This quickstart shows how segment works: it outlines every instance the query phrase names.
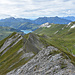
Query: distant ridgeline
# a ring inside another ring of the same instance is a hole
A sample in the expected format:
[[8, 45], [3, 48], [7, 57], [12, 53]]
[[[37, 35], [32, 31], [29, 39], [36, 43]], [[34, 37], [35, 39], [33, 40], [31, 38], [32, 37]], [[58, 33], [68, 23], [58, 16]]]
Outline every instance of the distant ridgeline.
[[68, 16], [66, 17], [61, 17], [61, 18], [73, 21], [75, 21], [75, 17], [73, 16]]
[[34, 20], [27, 19], [21, 18], [16, 18], [12, 17], [4, 19], [1, 19], [0, 22], [0, 26], [6, 26], [16, 28], [21, 30], [25, 30], [29, 29], [34, 31], [35, 30], [42, 24], [47, 22], [57, 24], [69, 24], [67, 23], [71, 22], [71, 20], [67, 20], [67, 19], [60, 18], [56, 16], [57, 17], [40, 17]]
[[[1, 19], [0, 22], [0, 26], [2, 26], [0, 29], [0, 40], [1, 40], [6, 37], [13, 32], [22, 32], [19, 30], [24, 30], [22, 31], [27, 30], [29, 31], [26, 33], [33, 31], [34, 31], [39, 28], [42, 24], [46, 23], [55, 24], [67, 24], [71, 22], [71, 20], [67, 20], [67, 19], [60, 18], [56, 16], [57, 17], [40, 17], [34, 20], [27, 19], [21, 18], [16, 18], [12, 17], [4, 19]], [[49, 26], [48, 25], [48, 27], [49, 27]]]

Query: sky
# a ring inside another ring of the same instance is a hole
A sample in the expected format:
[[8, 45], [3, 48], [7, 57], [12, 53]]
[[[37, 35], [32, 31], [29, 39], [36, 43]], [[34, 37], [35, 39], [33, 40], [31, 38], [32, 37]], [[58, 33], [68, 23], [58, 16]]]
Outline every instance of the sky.
[[0, 0], [0, 19], [3, 18], [13, 17], [18, 18], [23, 18], [34, 19], [40, 17], [52, 17], [57, 16], [61, 17], [66, 16], [75, 16], [75, 0]]

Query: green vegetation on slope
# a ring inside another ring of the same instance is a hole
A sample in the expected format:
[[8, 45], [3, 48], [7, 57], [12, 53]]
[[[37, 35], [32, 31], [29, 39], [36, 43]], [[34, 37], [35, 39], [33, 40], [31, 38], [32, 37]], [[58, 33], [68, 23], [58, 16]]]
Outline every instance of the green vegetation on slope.
[[44, 27], [40, 28], [33, 32], [40, 35], [45, 35], [49, 38], [47, 39], [43, 39], [45, 40], [51, 45], [55, 46], [56, 47], [67, 55], [68, 55], [70, 59], [71, 59], [74, 64], [75, 64], [75, 57], [71, 55], [74, 54], [75, 54], [75, 28], [71, 28], [71, 25], [72, 27], [75, 23], [75, 22], [73, 22], [69, 25], [65, 25], [55, 24], [51, 24], [51, 27], [50, 28]]
[[[10, 43], [10, 45], [5, 48], [0, 54], [0, 75], [4, 75], [9, 72], [13, 70], [18, 68], [19, 67], [20, 67], [26, 63], [34, 56], [43, 48], [41, 47], [46, 47], [47, 45], [45, 44], [47, 44], [45, 40], [42, 40], [43, 37], [43, 39], [47, 37], [43, 36], [40, 36], [36, 34], [31, 33], [24, 35], [24, 38], [20, 40], [17, 42], [17, 40], [21, 38], [23, 36], [20, 35], [19, 37], [19, 34], [17, 35], [16, 36], [17, 33], [15, 32], [13, 33], [9, 36], [1, 41], [0, 42], [0, 47], [2, 47], [4, 43], [8, 40], [9, 41], [8, 39], [12, 37], [13, 37], [14, 40], [15, 38], [18, 37], [16, 40], [16, 41], [12, 41], [14, 42]], [[24, 57], [22, 56], [26, 53], [28, 53], [31, 52], [34, 54], [32, 57]], [[14, 45], [12, 44], [17, 43]], [[8, 49], [7, 51], [5, 50]], [[19, 50], [22, 49], [21, 51]], [[5, 52], [4, 54], [2, 53]], [[25, 52], [24, 50], [25, 48]]]
[[[22, 39], [13, 46], [11, 47], [9, 46], [13, 45], [20, 37], [17, 36], [19, 35], [15, 36], [16, 32], [13, 33], [9, 36], [8, 37], [1, 41], [0, 40], [0, 44], [1, 48], [2, 46], [6, 40], [7, 40], [13, 36], [14, 36], [13, 39], [17, 37], [19, 38], [17, 39], [16, 40], [13, 44], [12, 43], [8, 46], [7, 46], [5, 50], [3, 50], [0, 54], [0, 75], [4, 75], [8, 72], [21, 66], [26, 63], [26, 62], [32, 58], [32, 57], [21, 58], [22, 56], [25, 52], [23, 50], [19, 52], [18, 52], [23, 46], [23, 39]], [[9, 48], [3, 55], [1, 54], [8, 48]]]
[[56, 44], [62, 48], [74, 54], [75, 54], [75, 28], [70, 29], [72, 28], [70, 28], [74, 23], [75, 22], [72, 22], [73, 24], [71, 24], [71, 26], [65, 25], [56, 24], [52, 24], [50, 28], [43, 27], [38, 29], [35, 31], [33, 32], [39, 34], [40, 35], [44, 35], [42, 34], [49, 36], [50, 37], [50, 41], [54, 43], [55, 44]]
[[8, 36], [14, 32], [17, 32], [21, 34], [23, 33], [19, 30], [12, 28], [8, 27], [4, 27], [0, 26], [0, 40], [1, 40]]
[[[21, 37], [22, 37], [21, 34], [19, 38], [18, 36], [19, 34], [16, 36], [14, 36], [16, 33], [17, 32], [15, 32], [6, 38], [1, 41], [0, 42], [0, 48], [3, 46], [4, 42], [13, 36], [13, 37], [13, 39], [17, 37], [18, 37], [15, 42], [13, 41], [14, 42], [10, 43], [10, 45], [6, 47], [7, 48], [3, 50], [0, 54], [0, 75], [4, 75], [9, 72], [20, 67], [29, 61], [32, 57], [23, 57], [22, 59], [22, 55], [26, 53], [27, 51], [27, 53], [31, 52], [34, 53], [34, 56], [44, 47], [50, 46], [51, 45], [59, 49], [60, 51], [60, 53], [61, 51], [66, 59], [68, 55], [68, 58], [70, 58], [72, 63], [75, 64], [75, 58], [72, 54], [72, 53], [75, 54], [75, 38], [74, 40], [75, 36], [75, 28], [70, 29], [72, 28], [71, 27], [74, 23], [69, 26], [67, 25], [51, 24], [51, 27], [49, 28], [44, 27], [42, 28], [37, 29], [34, 33], [31, 33], [24, 35], [23, 39], [19, 40], [14, 46], [10, 47], [12, 45]], [[9, 48], [3, 55], [1, 54], [8, 48]], [[20, 52], [20, 49], [24, 49], [22, 50]], [[36, 33], [38, 34], [33, 34]]]
[[0, 41], [0, 49], [4, 43], [7, 39], [12, 37], [12, 36], [16, 34], [16, 32], [13, 32], [13, 33], [4, 39]]

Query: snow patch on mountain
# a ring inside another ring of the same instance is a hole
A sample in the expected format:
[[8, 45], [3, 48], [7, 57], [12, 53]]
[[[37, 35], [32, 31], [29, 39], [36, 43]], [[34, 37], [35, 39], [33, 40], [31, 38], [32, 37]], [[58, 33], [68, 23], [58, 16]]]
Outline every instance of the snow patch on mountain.
[[70, 23], [72, 22], [68, 23], [68, 25], [72, 24]]
[[49, 24], [48, 22], [43, 24], [39, 27], [47, 27], [47, 28], [51, 27], [50, 22]]
[[71, 28], [75, 28], [75, 24], [74, 23], [72, 27], [71, 25]]
[[58, 33], [58, 32], [57, 30], [54, 34]]
[[48, 26], [46, 27], [48, 28], [52, 26], [50, 25]]

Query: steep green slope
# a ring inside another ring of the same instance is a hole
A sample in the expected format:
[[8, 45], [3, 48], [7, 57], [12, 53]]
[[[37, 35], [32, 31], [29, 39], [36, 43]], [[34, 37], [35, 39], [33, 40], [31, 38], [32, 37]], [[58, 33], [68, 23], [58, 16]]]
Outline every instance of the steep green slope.
[[[18, 35], [19, 34], [14, 33], [8, 37], [4, 40], [0, 41], [4, 43], [1, 45], [1, 48], [0, 48], [0, 59], [1, 61], [0, 61], [0, 75], [4, 75], [6, 72], [10, 71], [11, 69], [13, 69], [13, 63], [14, 65], [16, 64], [16, 66], [14, 68], [16, 68], [18, 66], [17, 63], [19, 63], [18, 61], [20, 61], [20, 56], [23, 54], [23, 52], [17, 53], [17, 52], [22, 47], [22, 39], [17, 43], [17, 40], [21, 38], [21, 36]], [[8, 41], [11, 44], [7, 45], [8, 44]], [[4, 48], [4, 45], [7, 45], [6, 47]], [[14, 46], [14, 43], [16, 43]], [[4, 49], [2, 49], [3, 47]], [[7, 42], [5, 43], [5, 42]], [[3, 50], [1, 51], [1, 50]], [[16, 38], [17, 37], [17, 38]], [[10, 41], [10, 42], [9, 41]], [[12, 65], [12, 66], [11, 66]], [[11, 67], [10, 66], [11, 66]]]
[[[1, 41], [0, 42], [0, 75], [4, 75], [9, 72], [13, 70], [14, 69], [16, 69], [20, 67], [30, 60], [33, 56], [35, 56], [43, 47], [47, 47], [46, 46], [40, 39], [40, 36], [35, 34], [30, 33], [25, 35], [24, 36], [24, 37], [19, 34], [15, 32], [13, 33], [9, 36]], [[47, 37], [42, 37], [45, 38]]]
[[75, 22], [72, 22], [67, 25], [53, 24], [49, 24], [52, 26], [48, 28], [46, 27], [42, 27], [38, 29], [35, 31], [33, 32], [39, 34], [40, 35], [44, 35], [42, 34], [49, 36], [50, 42], [52, 44], [67, 51], [71, 53], [75, 54], [75, 28], [72, 27], [75, 25]]

